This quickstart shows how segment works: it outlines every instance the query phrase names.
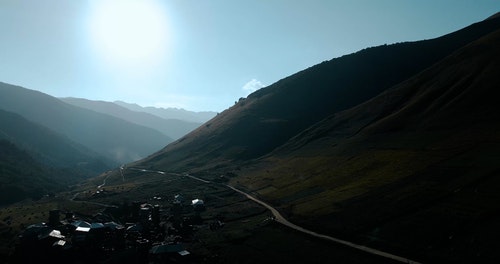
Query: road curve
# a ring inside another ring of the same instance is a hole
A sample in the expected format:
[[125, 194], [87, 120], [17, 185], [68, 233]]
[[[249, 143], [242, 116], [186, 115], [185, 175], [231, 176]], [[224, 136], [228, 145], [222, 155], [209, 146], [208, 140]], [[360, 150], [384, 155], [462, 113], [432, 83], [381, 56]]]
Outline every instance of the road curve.
[[419, 264], [419, 262], [403, 257], [392, 254], [379, 250], [336, 238], [329, 236], [317, 233], [294, 224], [290, 222], [279, 213], [275, 208], [261, 200], [230, 185], [224, 185], [229, 188], [245, 196], [249, 199], [265, 207], [271, 211], [274, 216], [276, 221], [295, 230], [305, 233], [309, 235], [331, 241], [354, 248], [372, 254], [380, 256], [404, 263]]
[[[234, 187], [226, 184], [223, 185], [245, 196], [249, 199], [263, 206], [271, 211], [276, 221], [288, 227], [306, 234], [340, 244], [363, 251], [364, 252], [383, 257], [394, 260], [399, 262], [413, 264], [421, 264], [419, 262], [403, 257], [379, 250], [347, 241], [322, 234], [317, 233], [294, 224], [290, 222], [279, 213], [280, 212], [267, 203], [257, 198]], [[212, 182], [184, 173], [182, 175], [204, 183], [212, 183]], [[153, 171], [142, 169], [132, 168], [135, 170], [146, 172], [151, 172], [163, 174], [167, 173], [163, 171]], [[175, 173], [171, 173], [176, 175], [181, 176], [181, 174]]]

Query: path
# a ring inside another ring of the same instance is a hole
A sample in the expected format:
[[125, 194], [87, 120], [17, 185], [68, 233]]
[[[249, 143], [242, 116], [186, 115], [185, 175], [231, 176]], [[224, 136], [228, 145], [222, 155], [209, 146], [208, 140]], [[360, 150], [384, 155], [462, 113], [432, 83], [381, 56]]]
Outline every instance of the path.
[[293, 229], [313, 236], [331, 241], [351, 247], [372, 254], [384, 257], [405, 263], [418, 264], [419, 262], [412, 260], [386, 252], [354, 243], [336, 238], [329, 236], [321, 234], [315, 232], [294, 224], [290, 222], [279, 213], [275, 208], [263, 201], [230, 185], [224, 185], [229, 188], [245, 196], [249, 199], [265, 207], [270, 210], [275, 217], [275, 220], [280, 223]]

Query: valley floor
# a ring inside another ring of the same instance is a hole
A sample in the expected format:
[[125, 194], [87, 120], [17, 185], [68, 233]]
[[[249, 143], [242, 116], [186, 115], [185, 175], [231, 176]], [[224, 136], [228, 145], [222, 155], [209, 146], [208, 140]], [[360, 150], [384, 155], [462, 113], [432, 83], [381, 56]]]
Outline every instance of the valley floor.
[[[182, 216], [195, 218], [198, 214], [197, 222], [192, 224], [193, 235], [183, 237], [181, 242], [191, 254], [191, 258], [186, 263], [313, 263], [337, 262], [346, 263], [391, 263], [388, 259], [365, 253], [358, 250], [310, 236], [291, 229], [276, 222], [269, 210], [220, 184], [207, 183], [185, 176], [169, 174], [161, 174], [156, 172], [127, 170], [123, 177], [118, 173], [111, 175], [105, 175], [69, 193], [50, 198], [47, 197], [37, 202], [28, 202], [1, 209], [0, 214], [2, 220], [10, 219], [8, 232], [2, 232], [2, 240], [14, 239], [25, 227], [31, 224], [47, 221], [49, 211], [55, 208], [88, 216], [96, 215], [110, 210], [108, 205], [114, 205], [118, 208], [134, 201], [158, 205], [161, 209], [162, 219], [171, 219], [176, 195], [182, 195], [184, 201], [182, 207]], [[190, 206], [191, 199], [202, 199], [205, 203], [205, 209], [197, 214]], [[20, 242], [4, 244], [11, 248], [3, 248], [3, 262], [9, 263], [8, 253]], [[96, 186], [101, 185], [105, 177], [108, 181], [97, 191]], [[119, 219], [120, 215], [114, 215], [114, 219]], [[72, 202], [75, 193], [79, 193]], [[128, 220], [123, 218], [124, 224]], [[31, 212], [28, 217], [26, 212]]]

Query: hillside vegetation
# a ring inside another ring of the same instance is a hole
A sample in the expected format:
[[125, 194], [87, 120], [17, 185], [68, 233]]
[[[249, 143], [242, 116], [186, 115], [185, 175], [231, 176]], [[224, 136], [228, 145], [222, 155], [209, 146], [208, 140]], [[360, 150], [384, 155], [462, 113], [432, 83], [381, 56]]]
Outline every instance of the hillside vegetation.
[[16, 147], [15, 145], [5, 140], [0, 140], [0, 206], [23, 200], [27, 198], [35, 200], [39, 199], [44, 195], [57, 192], [63, 190], [66, 186], [64, 184], [74, 183], [78, 180], [74, 179], [72, 180], [64, 175], [64, 171], [60, 170], [51, 170], [35, 161], [30, 155]]

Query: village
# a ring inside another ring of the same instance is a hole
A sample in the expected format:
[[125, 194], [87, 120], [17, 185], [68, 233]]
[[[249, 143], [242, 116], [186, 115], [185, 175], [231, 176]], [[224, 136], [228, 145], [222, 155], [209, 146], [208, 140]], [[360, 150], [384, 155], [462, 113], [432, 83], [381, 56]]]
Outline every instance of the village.
[[[195, 257], [186, 249], [186, 245], [192, 241], [194, 232], [204, 222], [199, 214], [205, 210], [205, 205], [202, 199], [197, 199], [186, 200], [180, 193], [168, 199], [168, 205], [152, 204], [156, 201], [160, 201], [163, 197], [157, 196], [153, 197], [147, 202], [136, 201], [116, 207], [108, 207], [102, 212], [92, 216], [84, 216], [74, 212], [59, 210], [50, 210], [47, 222], [33, 224], [25, 228], [19, 237], [19, 244], [14, 255], [14, 260], [23, 263], [186, 263], [198, 263]], [[205, 226], [211, 230], [222, 228], [225, 224], [220, 220], [215, 220]]]

